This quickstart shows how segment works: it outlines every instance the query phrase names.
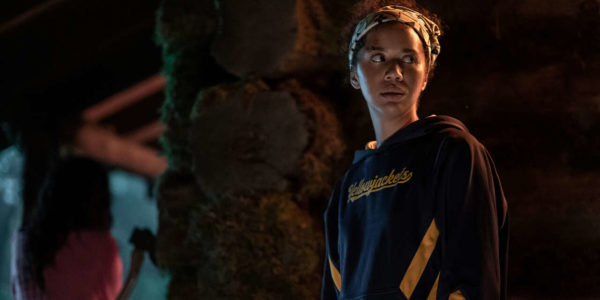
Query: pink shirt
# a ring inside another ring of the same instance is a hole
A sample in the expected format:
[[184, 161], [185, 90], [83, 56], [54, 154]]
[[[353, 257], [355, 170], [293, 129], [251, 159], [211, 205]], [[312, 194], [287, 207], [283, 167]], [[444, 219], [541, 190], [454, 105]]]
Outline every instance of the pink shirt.
[[118, 252], [118, 247], [115, 240], [108, 231], [79, 231], [70, 233], [65, 244], [55, 255], [55, 263], [44, 269], [45, 290], [44, 294], [48, 300], [61, 299], [65, 300], [76, 299], [102, 300], [108, 299], [113, 300], [118, 296], [122, 286], [122, 262]]

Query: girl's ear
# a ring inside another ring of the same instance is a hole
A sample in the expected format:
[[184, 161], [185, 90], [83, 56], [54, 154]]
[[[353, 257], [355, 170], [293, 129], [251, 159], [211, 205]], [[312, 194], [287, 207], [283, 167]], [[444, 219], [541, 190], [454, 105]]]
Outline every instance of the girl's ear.
[[422, 90], [420, 91], [424, 91], [427, 85], [429, 77], [430, 67], [427, 67], [425, 75], [425, 78], [422, 86]]
[[358, 77], [355, 71], [350, 71], [350, 82], [352, 86], [353, 87], [358, 90], [361, 88], [360, 85], [358, 78]]

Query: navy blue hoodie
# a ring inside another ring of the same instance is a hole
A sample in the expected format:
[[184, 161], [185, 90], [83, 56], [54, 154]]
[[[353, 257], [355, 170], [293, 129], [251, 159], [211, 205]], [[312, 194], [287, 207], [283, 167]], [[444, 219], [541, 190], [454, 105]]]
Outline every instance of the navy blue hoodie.
[[507, 205], [493, 162], [488, 152], [468, 131], [460, 121], [446, 116], [432, 116], [414, 122], [393, 134], [378, 149], [357, 151], [352, 166], [337, 184], [324, 215], [326, 236], [326, 252], [321, 299], [506, 299], [507, 234]]

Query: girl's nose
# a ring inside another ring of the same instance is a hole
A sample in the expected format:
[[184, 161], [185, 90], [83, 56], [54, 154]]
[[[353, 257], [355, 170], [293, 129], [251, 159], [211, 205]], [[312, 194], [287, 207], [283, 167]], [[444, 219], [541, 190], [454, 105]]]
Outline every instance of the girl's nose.
[[403, 79], [403, 73], [401, 68], [399, 64], [394, 63], [387, 71], [385, 75], [385, 80], [390, 81], [402, 81]]

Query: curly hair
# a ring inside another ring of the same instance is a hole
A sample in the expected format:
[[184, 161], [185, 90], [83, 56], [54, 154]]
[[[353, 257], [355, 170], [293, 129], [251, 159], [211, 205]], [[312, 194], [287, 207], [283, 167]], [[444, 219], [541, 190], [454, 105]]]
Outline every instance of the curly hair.
[[23, 230], [25, 234], [24, 255], [26, 267], [41, 289], [45, 289], [43, 274], [44, 269], [54, 263], [55, 255], [60, 248], [64, 245], [70, 232], [84, 229], [93, 230], [109, 230], [112, 223], [112, 218], [110, 212], [110, 195], [107, 172], [103, 166], [92, 160], [84, 158], [69, 158], [60, 162], [48, 176], [30, 220]]
[[[357, 2], [352, 8], [350, 20], [343, 29], [343, 34], [346, 47], [345, 50], [348, 55], [348, 46], [352, 38], [352, 35], [357, 24], [369, 14], [374, 12], [382, 7], [392, 5], [398, 5], [407, 7], [417, 11], [435, 23], [442, 31], [442, 21], [439, 17], [428, 10], [417, 4], [416, 0], [365, 0]], [[356, 60], [356, 53], [352, 58], [350, 65], [351, 66], [350, 72], [356, 67], [357, 59]], [[436, 63], [428, 69], [428, 79], [432, 79]], [[364, 46], [366, 36], [357, 41], [358, 50]], [[429, 66], [430, 57], [426, 54], [425, 56], [427, 65]]]

